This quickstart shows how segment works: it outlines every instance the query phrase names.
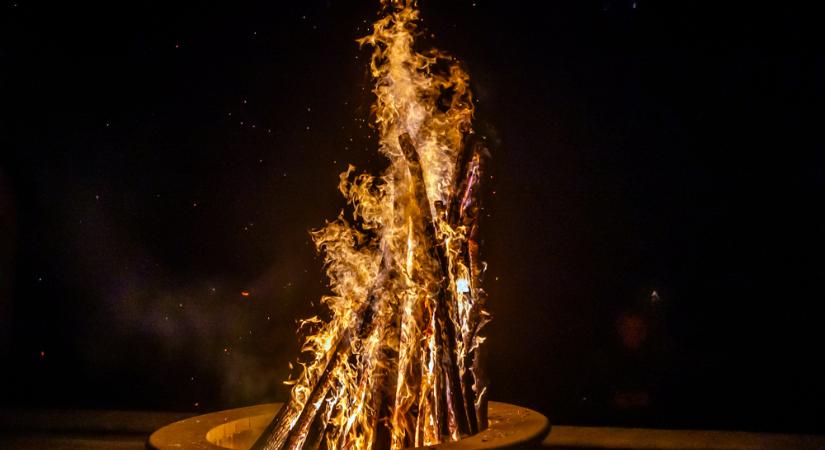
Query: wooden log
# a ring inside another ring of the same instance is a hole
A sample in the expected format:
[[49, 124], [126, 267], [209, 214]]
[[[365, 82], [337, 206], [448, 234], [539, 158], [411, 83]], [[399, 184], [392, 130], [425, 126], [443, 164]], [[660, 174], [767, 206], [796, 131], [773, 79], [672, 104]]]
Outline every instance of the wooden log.
[[[347, 396], [351, 400], [347, 407], [348, 411], [359, 407], [362, 412], [362, 419], [366, 417], [370, 422], [367, 428], [374, 430], [377, 426], [379, 405], [382, 400], [383, 392], [375, 387], [380, 387], [386, 373], [388, 355], [385, 351], [385, 334], [395, 315], [391, 310], [390, 300], [384, 296], [378, 310], [372, 317], [373, 324], [368, 332], [362, 331], [360, 338], [369, 342], [381, 342], [369, 352], [362, 351], [358, 358], [369, 360], [369, 364], [357, 366], [358, 372], [357, 387], [354, 392]], [[352, 445], [348, 440], [354, 421], [348, 420], [345, 426], [340, 429], [335, 448], [345, 448]]]
[[457, 225], [458, 211], [458, 202], [456, 199], [462, 191], [467, 175], [467, 166], [473, 154], [474, 144], [477, 138], [475, 134], [469, 134], [464, 137], [461, 148], [456, 158], [454, 169], [454, 173], [450, 191], [450, 197], [447, 202], [446, 207], [447, 222], [453, 226]]
[[[324, 410], [321, 410], [314, 420], [306, 439], [306, 442], [304, 443], [303, 450], [319, 450], [325, 438], [327, 425], [327, 418]], [[328, 400], [324, 400], [325, 404]]]
[[486, 297], [480, 286], [480, 278], [483, 272], [478, 256], [478, 223], [481, 206], [481, 181], [483, 174], [483, 155], [487, 152], [482, 141], [476, 141], [474, 154], [468, 167], [468, 174], [467, 181], [462, 193], [459, 209], [459, 219], [469, 230], [465, 249], [470, 275], [470, 291], [472, 295], [473, 305], [470, 312], [471, 332], [466, 342], [473, 350], [468, 352], [465, 364], [469, 367], [472, 380], [467, 379], [466, 384], [470, 386], [474, 398], [473, 402], [479, 430], [487, 428], [487, 380], [483, 370], [483, 355], [480, 348], [475, 345], [475, 340], [479, 338], [479, 332], [490, 320], [489, 314], [485, 310]]
[[[361, 316], [360, 325], [356, 334], [349, 333], [339, 344], [335, 351], [333, 364], [329, 365], [313, 389], [309, 399], [305, 405], [298, 420], [290, 429], [283, 447], [289, 450], [301, 450], [308, 436], [310, 429], [323, 402], [328, 396], [330, 390], [334, 384], [336, 372], [343, 369], [352, 354], [352, 344], [355, 338], [362, 338], [371, 333], [377, 328], [385, 326], [385, 316], [377, 313], [372, 309], [376, 307], [375, 301], [381, 295], [371, 294], [368, 308]], [[366, 390], [366, 379], [362, 373], [361, 388]], [[376, 317], [382, 318], [376, 323]], [[373, 286], [373, 293], [377, 287], [377, 286]], [[377, 306], [383, 306], [380, 301]]]
[[[483, 174], [482, 165], [484, 156], [488, 154], [482, 137], [470, 134], [464, 140], [464, 149], [460, 158], [452, 196], [447, 215], [450, 226], [454, 227], [463, 226], [468, 229], [466, 242], [461, 247], [457, 260], [463, 260], [470, 273], [470, 295], [472, 308], [468, 315], [470, 334], [461, 336], [464, 349], [472, 349], [479, 329], [488, 321], [483, 310], [484, 301], [478, 277], [480, 272], [477, 254], [478, 246], [476, 241], [478, 216], [480, 209], [481, 178]], [[484, 381], [478, 350], [468, 350], [460, 365], [464, 368], [461, 380], [463, 396], [467, 402], [467, 406], [473, 413], [468, 415], [473, 434], [487, 427], [486, 410], [486, 381]]]
[[[290, 395], [290, 400], [281, 407], [276, 415], [261, 435], [249, 450], [278, 450], [282, 448], [289, 434], [293, 424], [291, 418], [302, 413], [303, 406], [298, 404], [294, 397]], [[383, 282], [387, 276], [392, 276], [391, 270], [387, 275], [387, 266], [384, 255], [380, 267], [381, 271], [374, 282], [366, 301], [361, 304], [355, 314], [355, 319], [349, 328], [342, 331], [336, 340], [335, 349], [329, 353], [325, 361], [319, 361], [324, 367], [321, 377], [328, 372], [330, 361], [344, 349], [348, 347], [352, 335], [363, 325], [365, 313], [371, 309], [378, 296], [373, 293]], [[310, 381], [311, 390], [315, 390], [318, 383], [318, 379]]]
[[332, 365], [328, 366], [321, 378], [318, 381], [302, 411], [300, 417], [290, 430], [283, 448], [291, 450], [301, 450], [306, 440], [317, 413], [321, 409], [322, 404], [334, 382], [334, 374], [345, 364], [351, 352], [347, 350], [340, 350], [335, 356], [335, 360]]
[[474, 402], [475, 412], [477, 418], [479, 430], [485, 430], [489, 426], [488, 415], [488, 382], [483, 368], [484, 354], [483, 348], [476, 348], [473, 353], [473, 360], [471, 370], [474, 380], [472, 387], [476, 398]]
[[[324, 384], [327, 379], [332, 368], [328, 360], [325, 368], [320, 377], [311, 384], [311, 389], [313, 393], [308, 401], [303, 405], [298, 404], [292, 396], [289, 402], [284, 404], [270, 423], [258, 439], [251, 448], [251, 450], [279, 450], [283, 448], [298, 422], [303, 415], [306, 407], [311, 401], [314, 394], [318, 389], [319, 385]], [[339, 361], [338, 355], [346, 342], [347, 346], [349, 340], [342, 338], [338, 342], [330, 360]], [[294, 420], [290, 420], [291, 415], [297, 414], [299, 416]]]
[[[471, 429], [465, 399], [460, 395], [463, 391], [460, 386], [460, 377], [455, 359], [456, 354], [455, 345], [456, 332], [453, 321], [447, 317], [446, 304], [450, 294], [443, 286], [439, 286], [437, 294], [438, 301], [436, 312], [441, 327], [447, 338], [442, 340], [442, 365], [445, 375], [445, 382], [450, 385], [449, 396], [445, 395], [444, 400], [452, 403], [444, 410], [455, 414], [455, 421], [458, 425], [460, 433], [470, 433]], [[447, 259], [444, 253], [444, 246], [438, 243], [435, 231], [437, 226], [433, 219], [429, 197], [427, 193], [422, 169], [417, 151], [409, 134], [405, 133], [399, 136], [399, 144], [406, 160], [412, 181], [415, 197], [422, 215], [425, 238], [425, 242], [429, 243], [428, 250], [438, 267], [438, 271], [443, 280], [450, 280], [450, 275], [447, 269]]]

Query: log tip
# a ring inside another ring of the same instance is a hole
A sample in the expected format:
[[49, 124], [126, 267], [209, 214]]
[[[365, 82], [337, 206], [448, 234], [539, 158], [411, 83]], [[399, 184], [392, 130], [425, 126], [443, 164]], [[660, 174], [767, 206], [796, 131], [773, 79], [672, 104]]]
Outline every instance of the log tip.
[[416, 150], [411, 137], [408, 132], [407, 134], [406, 132], [398, 136], [398, 141], [402, 151], [405, 157], [408, 161], [413, 159], [416, 155]]

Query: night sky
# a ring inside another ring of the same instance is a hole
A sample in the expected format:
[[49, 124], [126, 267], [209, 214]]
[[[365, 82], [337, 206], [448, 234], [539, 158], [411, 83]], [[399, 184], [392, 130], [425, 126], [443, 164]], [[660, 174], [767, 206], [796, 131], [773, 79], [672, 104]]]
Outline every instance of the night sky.
[[[483, 243], [493, 322], [487, 331], [492, 398], [526, 405], [547, 413], [553, 423], [712, 428], [825, 433], [825, 327], [822, 316], [825, 293], [825, 156], [821, 139], [825, 50], [814, 37], [817, 15], [790, 5], [677, 1], [579, 0], [537, 2], [421, 0], [426, 33], [421, 44], [447, 50], [465, 62], [477, 99], [476, 127], [493, 141]], [[376, 18], [376, 1], [133, 2], [44, 2], [4, 0], [0, 9], [0, 358], [0, 407], [99, 408], [205, 411], [285, 399], [288, 362], [297, 356], [296, 319], [313, 314], [326, 282], [308, 233], [345, 206], [337, 190], [338, 174], [350, 163], [376, 174], [384, 165], [370, 127], [371, 82], [366, 66], [370, 51], [355, 44]]]

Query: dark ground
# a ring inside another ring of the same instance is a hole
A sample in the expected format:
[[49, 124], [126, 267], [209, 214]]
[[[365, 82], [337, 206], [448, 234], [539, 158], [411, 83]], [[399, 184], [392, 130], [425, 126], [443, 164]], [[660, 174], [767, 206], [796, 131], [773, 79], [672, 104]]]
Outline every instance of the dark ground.
[[[61, 450], [139, 450], [149, 448], [147, 444], [148, 436], [156, 430], [171, 423], [188, 418], [187, 414], [131, 411], [51, 410], [30, 412], [0, 410], [0, 448], [12, 448], [18, 450], [38, 450], [46, 448]], [[735, 431], [671, 430], [631, 428], [590, 427], [554, 425], [539, 448], [562, 450], [574, 449], [579, 450], [608, 448], [630, 450], [660, 449], [701, 450], [743, 450], [757, 448], [767, 450], [782, 450], [792, 448], [798, 450], [817, 450], [825, 447], [825, 436], [792, 434], [752, 433]]]
[[[484, 234], [492, 313], [489, 344], [492, 398], [530, 406], [563, 423], [825, 433], [825, 329], [822, 325], [825, 163], [819, 130], [823, 112], [823, 49], [815, 35], [819, 15], [791, 4], [624, 1], [554, 1], [538, 3], [479, 1], [423, 1], [423, 15], [433, 43], [465, 60], [477, 93], [479, 129], [495, 139], [492, 183]], [[295, 319], [308, 315], [325, 282], [306, 231], [335, 216], [342, 204], [334, 185], [348, 162], [373, 171], [383, 166], [368, 131], [370, 97], [364, 52], [353, 42], [376, 16], [373, 2], [175, 2], [41, 3], [21, 0], [0, 5], [2, 112], [0, 124], [0, 282], [0, 404], [7, 408], [96, 408], [206, 411], [285, 398], [286, 363], [296, 355]]]

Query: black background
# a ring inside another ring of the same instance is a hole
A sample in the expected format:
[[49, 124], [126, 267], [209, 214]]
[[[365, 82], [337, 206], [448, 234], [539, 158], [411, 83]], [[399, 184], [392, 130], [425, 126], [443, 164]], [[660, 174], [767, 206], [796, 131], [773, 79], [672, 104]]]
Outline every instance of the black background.
[[[423, 1], [425, 42], [456, 54], [469, 70], [477, 100], [477, 127], [495, 141], [484, 235], [492, 322], [488, 342], [492, 398], [537, 408], [559, 423], [825, 432], [825, 362], [821, 303], [825, 300], [825, 243], [822, 204], [825, 170], [820, 134], [823, 111], [823, 52], [814, 33], [817, 14], [788, 4], [626, 0], [526, 2]], [[205, 411], [285, 398], [287, 363], [297, 355], [296, 319], [312, 313], [325, 284], [308, 232], [344, 206], [335, 186], [347, 163], [376, 172], [384, 165], [368, 125], [371, 83], [365, 65], [370, 52], [355, 45], [377, 15], [374, 2], [317, 1], [45, 3], [23, 0], [2, 4], [2, 105], [0, 177], [0, 403], [9, 407], [128, 408]]]

